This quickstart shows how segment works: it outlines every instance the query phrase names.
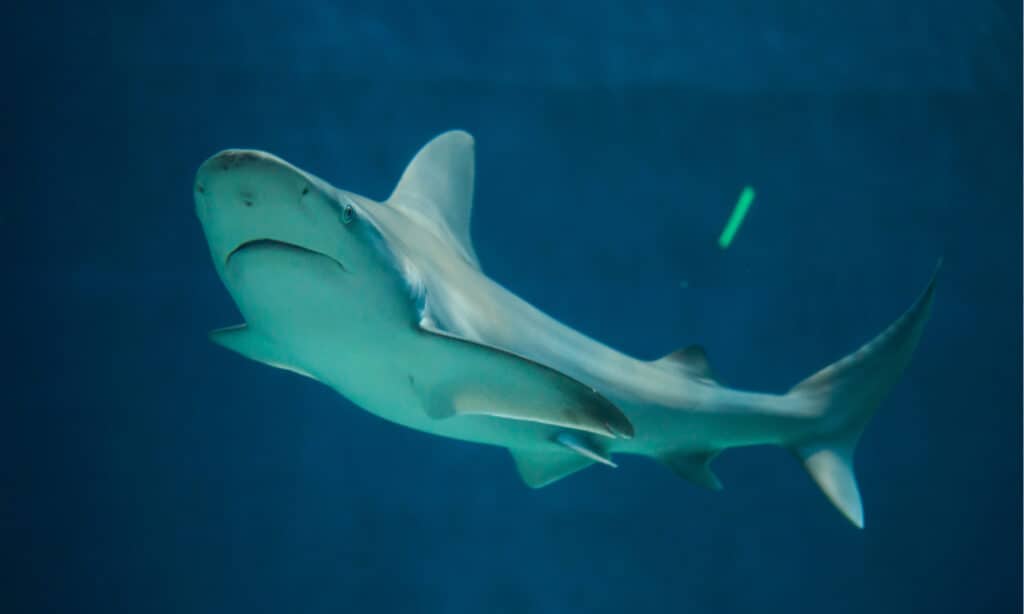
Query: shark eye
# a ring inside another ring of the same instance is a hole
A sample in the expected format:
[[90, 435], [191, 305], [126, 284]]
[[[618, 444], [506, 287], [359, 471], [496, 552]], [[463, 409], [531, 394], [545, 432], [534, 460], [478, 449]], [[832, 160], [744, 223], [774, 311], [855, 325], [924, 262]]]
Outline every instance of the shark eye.
[[341, 220], [344, 224], [348, 224], [354, 219], [355, 215], [354, 208], [350, 205], [346, 205], [342, 211]]

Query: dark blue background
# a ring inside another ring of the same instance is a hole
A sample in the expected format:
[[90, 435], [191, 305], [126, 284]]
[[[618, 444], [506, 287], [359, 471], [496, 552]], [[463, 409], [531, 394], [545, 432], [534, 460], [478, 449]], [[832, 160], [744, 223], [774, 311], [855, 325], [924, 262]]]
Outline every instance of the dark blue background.
[[[377, 3], [16, 3], [1, 25], [8, 63], [3, 104], [5, 203], [0, 218], [5, 296], [5, 416], [2, 446], [5, 612], [1019, 612], [1021, 607], [1021, 12], [1017, 2], [858, 2], [434, 2], [387, 6]], [[458, 126], [477, 136], [476, 249], [487, 273], [548, 312], [623, 351], [651, 358], [691, 342], [705, 343], [721, 380], [740, 387], [779, 392], [876, 334], [912, 302], [940, 255], [945, 259], [932, 318], [913, 363], [867, 430], [856, 457], [868, 528], [858, 532], [834, 511], [788, 454], [772, 447], [730, 451], [715, 463], [727, 490], [706, 493], [645, 459], [626, 457], [617, 471], [596, 467], [541, 491], [523, 487], [505, 451], [435, 438], [384, 423], [308, 380], [243, 360], [206, 342], [206, 331], [240, 320], [211, 267], [191, 198], [193, 170], [209, 155], [227, 146], [267, 149], [344, 188], [383, 199], [415, 150], [435, 133]], [[741, 188], [749, 183], [759, 195], [732, 248], [721, 252], [714, 243]]]

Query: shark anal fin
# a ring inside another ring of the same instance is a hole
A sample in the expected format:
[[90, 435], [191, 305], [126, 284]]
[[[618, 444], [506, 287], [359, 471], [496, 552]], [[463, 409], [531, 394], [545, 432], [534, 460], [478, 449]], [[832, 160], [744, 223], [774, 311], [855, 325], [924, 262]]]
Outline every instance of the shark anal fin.
[[710, 468], [710, 463], [718, 453], [718, 450], [713, 452], [678, 452], [662, 454], [659, 459], [678, 475], [700, 486], [717, 491], [723, 488], [722, 483]]
[[509, 352], [429, 328], [421, 327], [431, 358], [426, 376], [435, 383], [423, 399], [428, 416], [440, 419], [462, 414], [487, 415], [535, 422], [585, 431], [613, 438], [631, 438], [635, 432], [628, 418], [613, 404], [593, 389], [558, 371]]
[[293, 372], [314, 379], [315, 376], [296, 366], [266, 337], [250, 329], [247, 324], [233, 326], [215, 330], [209, 333], [210, 340], [217, 344], [252, 360], [277, 368]]
[[541, 488], [587, 467], [595, 462], [591, 459], [569, 450], [552, 446], [550, 449], [509, 449], [521, 478], [530, 488]]
[[568, 431], [560, 433], [555, 437], [555, 441], [570, 450], [582, 456], [591, 460], [615, 468], [619, 467], [597, 446], [582, 434]]

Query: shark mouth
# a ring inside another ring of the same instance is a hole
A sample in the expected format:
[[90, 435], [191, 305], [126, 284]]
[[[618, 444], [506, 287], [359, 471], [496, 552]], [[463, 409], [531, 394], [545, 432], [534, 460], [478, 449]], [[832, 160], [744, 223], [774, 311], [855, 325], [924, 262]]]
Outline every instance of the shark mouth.
[[343, 264], [335, 258], [327, 254], [300, 245], [278, 240], [266, 238], [261, 238], [244, 241], [229, 252], [225, 259], [225, 266], [228, 266], [233, 256], [241, 252], [251, 248], [268, 247], [276, 247], [323, 257], [328, 259], [337, 264], [342, 270], [348, 272]]

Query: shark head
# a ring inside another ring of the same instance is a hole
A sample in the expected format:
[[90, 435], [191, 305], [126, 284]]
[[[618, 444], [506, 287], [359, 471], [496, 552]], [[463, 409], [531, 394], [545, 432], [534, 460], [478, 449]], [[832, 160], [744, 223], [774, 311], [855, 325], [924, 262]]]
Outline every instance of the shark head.
[[342, 271], [356, 272], [369, 259], [374, 259], [380, 248], [376, 241], [379, 236], [366, 210], [377, 203], [356, 195], [347, 193], [271, 154], [252, 150], [225, 150], [208, 159], [197, 171], [194, 194], [197, 215], [204, 229], [215, 265], [222, 274], [229, 269], [236, 258], [250, 251], [270, 250], [303, 252], [333, 260]]
[[214, 266], [233, 298], [247, 317], [259, 321], [261, 312], [286, 310], [297, 315], [315, 309], [318, 303], [331, 303], [321, 308], [344, 309], [346, 305], [373, 300], [365, 291], [367, 284], [379, 282], [380, 275], [393, 277], [393, 257], [370, 211], [383, 205], [360, 196], [345, 192], [271, 154], [250, 150], [225, 150], [209, 158], [197, 171], [194, 189], [196, 212], [206, 236]]
[[[380, 202], [337, 188], [269, 153], [251, 150], [225, 150], [209, 158], [197, 171], [194, 189], [196, 212], [205, 233], [215, 269], [249, 324], [282, 330], [282, 320], [311, 322], [343, 311], [359, 322], [387, 317], [420, 322], [426, 315], [426, 280], [440, 279], [435, 262], [454, 262], [470, 271], [479, 267], [469, 235], [474, 170], [472, 137], [461, 130], [444, 133], [423, 147], [408, 165], [389, 199]], [[444, 293], [438, 293], [433, 307], [434, 315], [447, 313]]]

